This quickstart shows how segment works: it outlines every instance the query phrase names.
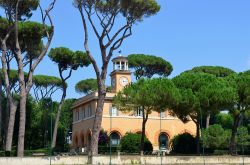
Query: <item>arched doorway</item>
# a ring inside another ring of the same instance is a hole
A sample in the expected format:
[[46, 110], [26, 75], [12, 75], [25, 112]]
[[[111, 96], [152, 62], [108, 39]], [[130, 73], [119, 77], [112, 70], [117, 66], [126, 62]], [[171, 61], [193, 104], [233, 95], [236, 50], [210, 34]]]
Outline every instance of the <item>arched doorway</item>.
[[110, 141], [112, 146], [118, 146], [120, 143], [120, 139], [121, 139], [120, 135], [116, 132], [112, 132], [110, 135]]
[[84, 137], [84, 133], [82, 133], [81, 136], [81, 147], [84, 147], [85, 143], [84, 145], [85, 142], [84, 139], [85, 141]]
[[169, 141], [168, 137], [165, 133], [161, 133], [159, 136], [158, 140], [159, 144], [159, 149], [162, 150], [167, 150], [168, 149], [168, 145]]
[[76, 149], [78, 146], [78, 139], [77, 135], [78, 134], [74, 135], [73, 141], [73, 145]]

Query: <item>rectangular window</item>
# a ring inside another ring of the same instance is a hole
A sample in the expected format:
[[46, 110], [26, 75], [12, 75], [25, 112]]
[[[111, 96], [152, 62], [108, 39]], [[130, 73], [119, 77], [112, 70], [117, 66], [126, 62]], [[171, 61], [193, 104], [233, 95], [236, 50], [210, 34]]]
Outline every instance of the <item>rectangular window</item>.
[[160, 117], [163, 118], [165, 117], [165, 112], [160, 112]]
[[85, 108], [83, 108], [83, 120], [86, 116], [85, 111]]
[[136, 113], [135, 111], [135, 116], [139, 116], [142, 117], [142, 109], [141, 108], [137, 108]]
[[79, 120], [83, 119], [83, 108], [81, 106], [80, 111], [80, 115]]
[[76, 114], [74, 110], [73, 112], [73, 120], [75, 123], [76, 120], [76, 116], [75, 118], [76, 115], [74, 114]]
[[89, 106], [89, 115], [91, 118], [92, 114], [92, 109], [90, 104]]
[[92, 112], [91, 105], [88, 105], [87, 110], [86, 114], [87, 112], [86, 116], [87, 114], [87, 117], [91, 117], [92, 116]]
[[110, 116], [118, 116], [118, 111], [116, 107], [111, 107], [110, 110]]
[[79, 110], [77, 110], [77, 122], [79, 119]]
[[114, 146], [118, 146], [120, 143], [120, 139], [111, 139], [111, 145]]

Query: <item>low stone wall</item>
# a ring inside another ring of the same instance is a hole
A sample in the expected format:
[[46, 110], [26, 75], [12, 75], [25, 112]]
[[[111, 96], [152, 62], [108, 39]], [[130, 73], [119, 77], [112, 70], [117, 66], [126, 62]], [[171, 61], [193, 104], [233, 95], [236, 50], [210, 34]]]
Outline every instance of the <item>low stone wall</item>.
[[[207, 156], [203, 157], [197, 156], [167, 156], [163, 157], [151, 156], [146, 156], [142, 157], [138, 156], [112, 156], [111, 159], [112, 164], [157, 164], [172, 165], [201, 164], [211, 164], [215, 165], [230, 164], [237, 165], [246, 164], [244, 165], [250, 164], [250, 156], [239, 157], [241, 156]], [[2, 157], [0, 160], [0, 165], [50, 165], [50, 158], [46, 157], [26, 157], [22, 158], [10, 157], [11, 158]], [[71, 156], [67, 157], [51, 157], [51, 164], [56, 165], [80, 165], [87, 164], [87, 156]], [[110, 164], [110, 156], [99, 156], [93, 158], [93, 164]]]
[[[245, 165], [248, 164], [250, 165], [250, 157], [246, 157], [226, 156], [204, 156], [206, 157], [198, 156], [167, 156], [163, 157], [151, 156], [146, 156], [142, 157], [138, 156], [119, 156], [121, 157], [116, 156], [118, 157], [113, 157], [111, 158], [112, 164], [146, 164], [144, 165], [151, 164], [161, 164], [165, 165], [169, 164], [174, 165], [180, 165], [180, 164], [184, 165], [188, 164], [192, 165], [197, 164], [212, 164], [216, 165], [223, 164], [232, 164], [236, 165], [237, 164], [239, 165], [244, 163]], [[98, 156], [100, 157], [95, 157], [93, 160], [93, 164], [109, 164], [110, 160], [110, 158], [106, 156]]]

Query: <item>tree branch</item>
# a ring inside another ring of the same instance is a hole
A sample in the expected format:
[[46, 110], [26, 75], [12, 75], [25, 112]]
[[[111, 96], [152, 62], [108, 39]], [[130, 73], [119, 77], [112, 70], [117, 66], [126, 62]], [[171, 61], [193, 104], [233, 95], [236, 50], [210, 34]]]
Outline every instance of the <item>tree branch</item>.
[[[45, 15], [43, 15], [42, 9], [40, 5], [39, 8], [40, 8], [42, 15], [42, 20], [45, 32], [46, 32], [47, 38], [48, 40], [44, 48], [34, 63], [30, 66], [28, 75], [28, 79], [27, 84], [26, 91], [29, 92], [31, 87], [32, 87], [32, 80], [33, 74], [35, 69], [46, 54], [51, 43], [52, 39], [54, 35], [54, 27], [52, 19], [50, 15], [50, 11], [53, 9], [56, 2], [56, 0], [53, 0], [50, 4], [47, 10], [45, 10]], [[45, 21], [47, 17], [48, 18], [50, 23], [51, 31], [51, 33], [48, 32], [48, 28], [47, 30], [46, 27]]]
[[[78, 9], [80, 13], [84, 29], [84, 36], [85, 38], [84, 43], [84, 47], [86, 51], [86, 53], [90, 60], [93, 66], [96, 73], [96, 74], [98, 85], [100, 85], [101, 81], [99, 68], [98, 68], [97, 64], [90, 51], [88, 44], [88, 31], [85, 18], [82, 10], [82, 4], [80, 3], [78, 7]], [[98, 88], [99, 92], [101, 92], [100, 89], [99, 90]]]

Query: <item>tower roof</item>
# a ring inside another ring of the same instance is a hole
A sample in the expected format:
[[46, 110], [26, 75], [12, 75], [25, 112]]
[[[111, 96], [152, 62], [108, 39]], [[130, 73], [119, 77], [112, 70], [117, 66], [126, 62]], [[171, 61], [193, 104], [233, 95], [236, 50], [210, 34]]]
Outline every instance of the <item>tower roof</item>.
[[126, 57], [122, 56], [120, 56], [113, 58], [112, 61], [113, 62], [121, 61], [126, 62], [128, 62], [128, 59]]

